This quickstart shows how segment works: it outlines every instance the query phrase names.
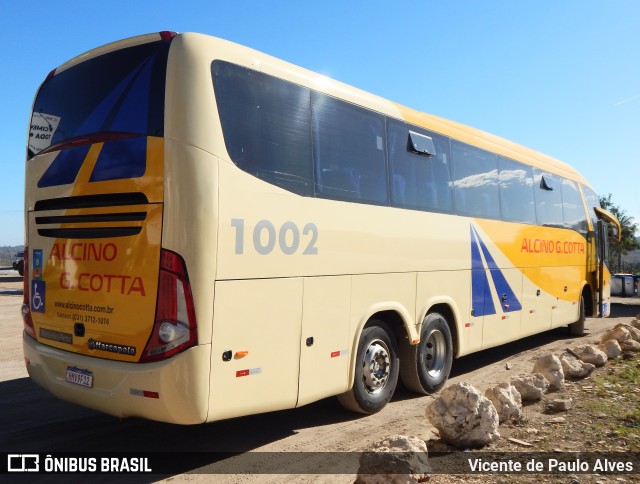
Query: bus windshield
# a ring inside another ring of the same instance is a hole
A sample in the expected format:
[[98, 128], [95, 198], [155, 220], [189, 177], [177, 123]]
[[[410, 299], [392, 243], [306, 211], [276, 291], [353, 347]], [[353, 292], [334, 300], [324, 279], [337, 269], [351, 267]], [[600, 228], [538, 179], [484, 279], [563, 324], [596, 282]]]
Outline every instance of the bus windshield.
[[107, 53], [80, 63], [49, 77], [43, 84], [35, 100], [30, 124], [28, 148], [28, 159], [44, 151], [60, 148], [72, 141], [83, 143], [79, 138], [90, 136], [95, 141], [95, 135], [138, 135], [163, 136], [164, 116], [165, 74], [169, 42], [151, 42]]

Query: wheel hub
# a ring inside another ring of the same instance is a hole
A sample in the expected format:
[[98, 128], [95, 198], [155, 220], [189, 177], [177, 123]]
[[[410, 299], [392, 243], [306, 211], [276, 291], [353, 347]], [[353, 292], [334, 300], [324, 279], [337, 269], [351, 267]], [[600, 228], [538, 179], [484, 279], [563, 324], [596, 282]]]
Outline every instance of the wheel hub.
[[376, 340], [371, 342], [364, 355], [363, 368], [363, 376], [367, 390], [371, 393], [378, 393], [387, 383], [390, 373], [390, 366], [391, 362], [388, 347], [380, 340]]
[[424, 361], [424, 366], [430, 375], [436, 377], [441, 373], [445, 365], [446, 359], [446, 341], [443, 333], [438, 330], [433, 330], [428, 336], [425, 346]]

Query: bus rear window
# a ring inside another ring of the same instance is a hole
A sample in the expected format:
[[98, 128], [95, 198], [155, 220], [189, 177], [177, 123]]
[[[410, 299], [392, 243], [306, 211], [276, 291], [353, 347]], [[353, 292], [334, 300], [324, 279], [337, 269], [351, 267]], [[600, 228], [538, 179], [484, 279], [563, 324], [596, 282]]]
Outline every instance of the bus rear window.
[[47, 149], [84, 136], [99, 134], [119, 134], [153, 136], [162, 136], [164, 127], [164, 104], [166, 67], [169, 42], [153, 42], [122, 49], [104, 54], [71, 67], [47, 79], [42, 85], [35, 99], [30, 125], [28, 147], [28, 157], [30, 158]]

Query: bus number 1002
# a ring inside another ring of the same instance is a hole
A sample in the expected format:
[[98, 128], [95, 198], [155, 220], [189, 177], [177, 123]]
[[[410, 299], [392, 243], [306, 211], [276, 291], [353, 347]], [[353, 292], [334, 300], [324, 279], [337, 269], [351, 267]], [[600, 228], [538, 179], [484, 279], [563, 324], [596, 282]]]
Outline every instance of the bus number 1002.
[[[261, 220], [254, 226], [252, 240], [254, 250], [261, 255], [267, 255], [273, 252], [277, 244], [281, 252], [287, 255], [292, 255], [300, 252], [304, 255], [318, 255], [317, 243], [318, 235], [318, 227], [313, 223], [307, 223], [301, 230], [296, 223], [289, 221], [285, 222], [277, 229], [275, 225], [269, 220]], [[235, 254], [244, 254], [245, 234], [245, 219], [231, 219], [231, 225], [235, 230]]]

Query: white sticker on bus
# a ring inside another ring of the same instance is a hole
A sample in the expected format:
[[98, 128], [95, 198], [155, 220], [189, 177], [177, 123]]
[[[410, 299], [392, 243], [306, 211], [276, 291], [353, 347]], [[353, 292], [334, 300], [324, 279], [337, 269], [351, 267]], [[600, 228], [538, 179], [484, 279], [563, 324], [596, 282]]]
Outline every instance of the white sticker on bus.
[[51, 146], [53, 137], [58, 127], [61, 118], [57, 116], [38, 112], [34, 112], [30, 124], [28, 146], [29, 150], [36, 154]]

